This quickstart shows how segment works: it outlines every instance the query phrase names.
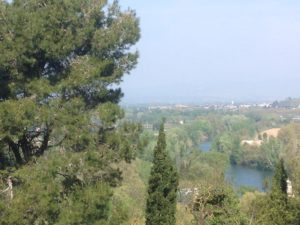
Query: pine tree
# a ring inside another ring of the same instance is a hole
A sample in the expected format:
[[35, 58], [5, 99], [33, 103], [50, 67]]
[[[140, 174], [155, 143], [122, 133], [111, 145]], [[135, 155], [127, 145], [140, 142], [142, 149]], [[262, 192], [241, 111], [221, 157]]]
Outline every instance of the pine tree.
[[[129, 162], [135, 157], [135, 151], [138, 147], [139, 126], [117, 122], [124, 116], [124, 112], [118, 104], [123, 95], [122, 90], [118, 87], [124, 75], [130, 73], [137, 63], [138, 53], [132, 48], [140, 37], [139, 21], [133, 10], [122, 10], [117, 1], [95, 0], [14, 0], [8, 1], [0, 0], [0, 224], [110, 224], [114, 219], [114, 206], [111, 202], [113, 187], [119, 185], [121, 180], [121, 172], [115, 165], [122, 160]], [[13, 199], [6, 197], [7, 181], [9, 176], [13, 177]]]
[[166, 140], [164, 130], [164, 125], [162, 124], [160, 128], [157, 144], [154, 150], [153, 166], [151, 172], [150, 178], [149, 179], [148, 196], [146, 208], [146, 225], [174, 225], [176, 221], [175, 217], [176, 209], [176, 202], [178, 183], [178, 175], [176, 169], [171, 160], [166, 150]]
[[[127, 74], [137, 65], [138, 53], [130, 49], [139, 39], [139, 22], [133, 10], [122, 11], [117, 1], [110, 4], [106, 1], [98, 0], [66, 0], [56, 1], [34, 0], [15, 0], [13, 1], [0, 1], [0, 144], [6, 153], [0, 157], [11, 156], [0, 160], [0, 164], [6, 163], [7, 158], [11, 159], [11, 164], [18, 165], [28, 164], [32, 160], [43, 155], [53, 146], [58, 146], [68, 151], [78, 152], [95, 148], [99, 142], [93, 131], [99, 130], [100, 135], [113, 128], [116, 121], [123, 117], [124, 113], [117, 104], [123, 95], [121, 89], [112, 86], [122, 81], [123, 75]], [[36, 144], [38, 138], [40, 144]]]

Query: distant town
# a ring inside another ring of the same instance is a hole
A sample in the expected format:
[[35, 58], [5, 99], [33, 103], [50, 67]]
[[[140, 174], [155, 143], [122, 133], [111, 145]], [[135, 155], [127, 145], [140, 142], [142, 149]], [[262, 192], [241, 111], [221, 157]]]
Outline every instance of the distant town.
[[185, 104], [181, 103], [173, 104], [161, 103], [155, 104], [151, 104], [135, 105], [136, 108], [141, 108], [151, 110], [159, 109], [162, 110], [193, 110], [197, 109], [212, 110], [238, 111], [238, 110], [243, 109], [268, 109], [266, 108], [273, 109], [300, 109], [300, 99], [296, 98], [288, 98], [282, 101], [275, 101], [251, 103], [245, 102], [238, 102], [232, 101], [229, 103], [216, 103], [194, 104]]

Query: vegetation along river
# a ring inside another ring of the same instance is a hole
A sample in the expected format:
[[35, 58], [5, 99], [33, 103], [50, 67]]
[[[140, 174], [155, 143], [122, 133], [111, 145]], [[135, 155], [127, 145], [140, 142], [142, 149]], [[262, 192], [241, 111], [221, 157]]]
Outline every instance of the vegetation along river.
[[[241, 165], [237, 165], [231, 164], [227, 171], [226, 170], [225, 178], [228, 182], [232, 183], [233, 187], [236, 189], [243, 187], [253, 188], [258, 190], [264, 192], [266, 191], [266, 187], [265, 182], [271, 180], [272, 175], [272, 171], [266, 171], [261, 169], [253, 168], [247, 166]], [[200, 144], [200, 149], [204, 152], [209, 152], [211, 149], [212, 142], [208, 141]]]

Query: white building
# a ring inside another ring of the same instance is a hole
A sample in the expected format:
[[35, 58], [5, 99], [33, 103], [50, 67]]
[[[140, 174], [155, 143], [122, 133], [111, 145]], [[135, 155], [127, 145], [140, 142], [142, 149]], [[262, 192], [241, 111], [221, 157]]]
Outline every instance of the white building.
[[287, 181], [287, 193], [288, 197], [295, 197], [292, 189], [292, 183], [288, 178]]

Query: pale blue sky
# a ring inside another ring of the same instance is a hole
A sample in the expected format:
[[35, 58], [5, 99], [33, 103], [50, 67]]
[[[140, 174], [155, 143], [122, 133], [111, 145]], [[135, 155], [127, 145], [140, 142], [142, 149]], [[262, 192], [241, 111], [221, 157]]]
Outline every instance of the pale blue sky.
[[300, 0], [290, 0], [165, 0], [161, 1], [139, 0], [120, 0], [121, 6], [135, 9], [141, 21], [142, 37], [137, 47], [141, 56], [137, 68], [128, 76], [124, 80], [122, 87], [125, 94], [123, 103], [192, 102], [199, 102], [209, 100], [258, 100], [273, 99], [289, 97], [300, 97]]

